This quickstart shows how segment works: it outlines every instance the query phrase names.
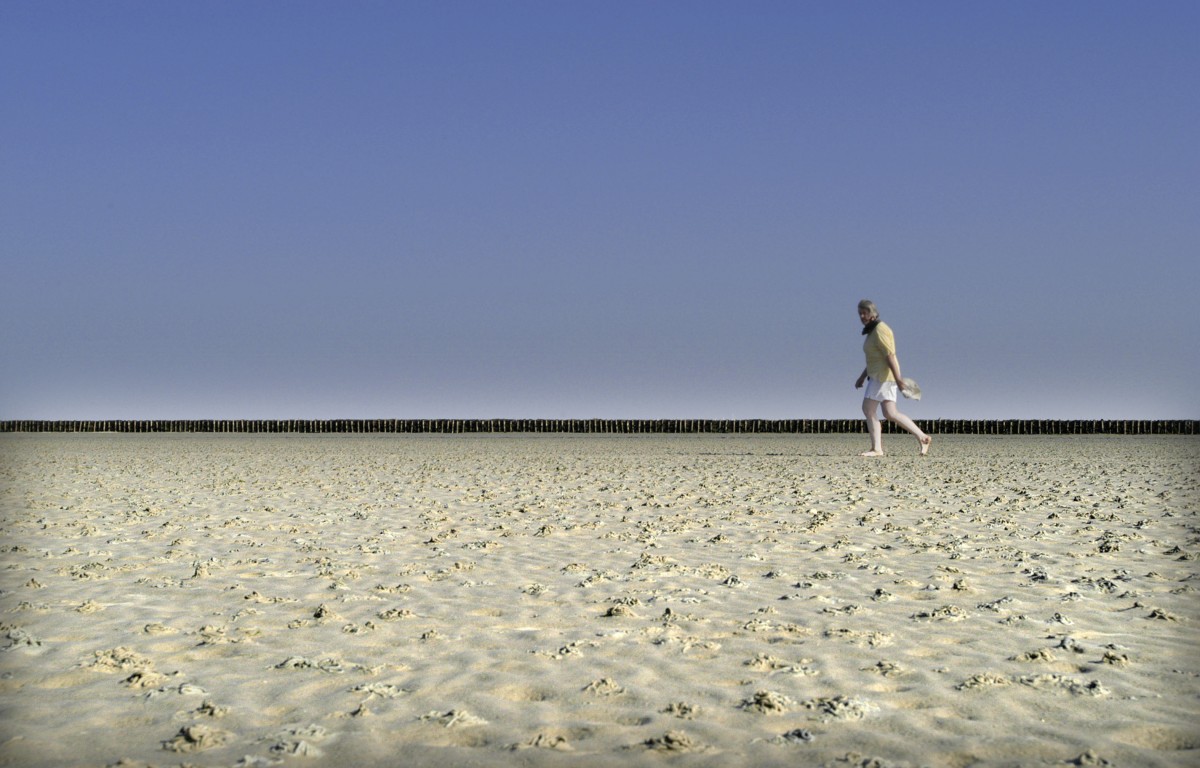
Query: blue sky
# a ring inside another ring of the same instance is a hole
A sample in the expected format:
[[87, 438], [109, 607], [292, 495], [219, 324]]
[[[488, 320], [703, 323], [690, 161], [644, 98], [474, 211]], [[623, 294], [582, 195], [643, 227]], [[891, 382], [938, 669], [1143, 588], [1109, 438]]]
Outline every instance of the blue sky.
[[916, 418], [1200, 418], [1194, 306], [1200, 247], [1200, 3], [1114, 2], [71, 2], [9, 0], [0, 6], [0, 418], [844, 418], [860, 413], [853, 382], [863, 367], [856, 301], [869, 296], [896, 332], [903, 373], [920, 381], [927, 397], [903, 408]]

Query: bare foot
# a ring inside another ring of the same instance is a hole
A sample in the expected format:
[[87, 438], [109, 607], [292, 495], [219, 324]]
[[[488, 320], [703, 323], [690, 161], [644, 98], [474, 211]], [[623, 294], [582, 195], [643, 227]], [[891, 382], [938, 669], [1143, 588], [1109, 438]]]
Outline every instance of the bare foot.
[[870, 457], [885, 456], [884, 452], [882, 451], [869, 450], [861, 453], [858, 455], [865, 457]]
[[922, 439], [920, 439], [920, 447], [919, 454], [922, 456], [927, 455], [929, 449], [933, 438], [927, 435]]

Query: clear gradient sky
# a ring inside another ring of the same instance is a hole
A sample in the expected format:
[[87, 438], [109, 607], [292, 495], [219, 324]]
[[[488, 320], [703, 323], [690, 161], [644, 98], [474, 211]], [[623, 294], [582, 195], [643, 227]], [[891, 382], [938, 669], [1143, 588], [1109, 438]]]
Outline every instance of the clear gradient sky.
[[922, 383], [926, 399], [901, 408], [916, 418], [1200, 418], [1196, 302], [1200, 265], [1200, 2], [679, 2], [306, 1], [168, 2], [5, 0], [0, 11], [0, 419], [373, 418], [846, 418], [860, 415], [854, 381], [863, 365], [856, 301], [871, 297], [896, 333], [902, 370]]

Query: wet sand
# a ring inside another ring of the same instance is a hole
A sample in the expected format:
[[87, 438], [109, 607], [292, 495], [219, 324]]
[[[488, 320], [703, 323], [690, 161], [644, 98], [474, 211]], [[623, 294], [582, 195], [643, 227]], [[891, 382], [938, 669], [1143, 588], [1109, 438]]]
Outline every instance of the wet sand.
[[1189, 766], [1200, 764], [1200, 527], [1200, 442], [1192, 437], [936, 437], [931, 455], [921, 460], [910, 437], [885, 435], [886, 458], [861, 459], [864, 436], [335, 436], [17, 434], [0, 436], [0, 766], [512, 765], [517, 766], [1015, 766], [1042, 765]]

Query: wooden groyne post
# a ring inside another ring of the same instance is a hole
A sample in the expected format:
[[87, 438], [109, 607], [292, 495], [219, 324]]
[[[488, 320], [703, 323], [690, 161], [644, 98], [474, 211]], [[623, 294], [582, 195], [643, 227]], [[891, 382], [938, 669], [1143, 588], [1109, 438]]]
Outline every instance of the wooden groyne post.
[[[592, 419], [351, 419], [292, 420], [0, 420], [0, 433], [77, 432], [153, 433], [322, 434], [422, 434], [555, 433], [594, 434], [850, 434], [865, 432], [863, 419], [793, 419], [777, 420], [755, 419], [725, 420], [691, 419], [632, 420]], [[916, 421], [923, 430], [931, 434], [970, 435], [1195, 435], [1200, 433], [1200, 420], [971, 420], [937, 419]], [[883, 429], [891, 434], [902, 430], [886, 421]]]

